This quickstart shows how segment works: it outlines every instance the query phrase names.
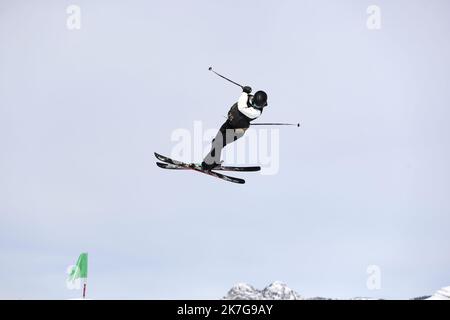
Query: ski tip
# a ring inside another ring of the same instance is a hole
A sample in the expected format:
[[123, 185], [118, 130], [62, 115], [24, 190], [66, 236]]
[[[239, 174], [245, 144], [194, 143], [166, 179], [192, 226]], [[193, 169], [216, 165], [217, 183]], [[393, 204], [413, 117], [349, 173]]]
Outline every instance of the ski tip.
[[254, 167], [244, 167], [244, 170], [243, 171], [253, 172], [260, 171], [261, 169], [261, 167], [260, 166], [256, 166]]
[[226, 181], [231, 182], [238, 184], [245, 184], [245, 180], [240, 178], [232, 177], [232, 179], [226, 179]]
[[223, 179], [223, 178], [221, 179], [227, 182], [230, 182], [236, 184], [245, 184], [245, 180], [238, 178], [234, 177], [231, 179]]
[[156, 152], [154, 152], [155, 157], [159, 160], [161, 161], [165, 161], [165, 159], [165, 158], [167, 158], [162, 155]]
[[161, 168], [165, 168], [166, 166], [166, 164], [160, 162], [156, 162], [156, 165]]

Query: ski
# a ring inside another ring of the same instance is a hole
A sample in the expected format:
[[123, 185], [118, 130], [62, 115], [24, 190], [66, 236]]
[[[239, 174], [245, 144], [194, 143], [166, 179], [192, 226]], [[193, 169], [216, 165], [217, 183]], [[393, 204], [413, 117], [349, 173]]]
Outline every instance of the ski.
[[[217, 167], [212, 170], [226, 171], [230, 171], [249, 172], [253, 172], [260, 171], [262, 167], [256, 166], [243, 167], [229, 166], [221, 166], [221, 165]], [[157, 162], [156, 163], [159, 167], [164, 169], [179, 170], [187, 170], [187, 168], [180, 166], [167, 163]]]
[[217, 172], [204, 170], [200, 166], [193, 164], [189, 164], [166, 157], [155, 152], [154, 154], [158, 160], [165, 162], [169, 164], [189, 169], [202, 173], [221, 179], [226, 181], [240, 184], [244, 184], [245, 180], [238, 178], [225, 175]]

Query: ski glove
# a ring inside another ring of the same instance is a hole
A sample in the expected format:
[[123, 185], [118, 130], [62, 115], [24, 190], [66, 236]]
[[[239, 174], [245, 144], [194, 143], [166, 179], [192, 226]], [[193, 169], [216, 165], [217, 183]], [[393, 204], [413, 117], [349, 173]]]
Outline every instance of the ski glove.
[[252, 90], [252, 88], [248, 86], [244, 86], [243, 88], [243, 92], [244, 92], [248, 94], [250, 94]]

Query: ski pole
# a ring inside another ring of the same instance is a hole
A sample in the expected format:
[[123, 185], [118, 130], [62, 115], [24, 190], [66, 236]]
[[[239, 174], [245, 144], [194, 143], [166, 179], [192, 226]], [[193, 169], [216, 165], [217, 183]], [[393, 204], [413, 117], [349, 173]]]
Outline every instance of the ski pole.
[[213, 70], [212, 67], [208, 67], [210, 68], [207, 70], [211, 71], [220, 77], [240, 87], [243, 89], [244, 87], [241, 85], [235, 82], [220, 74]]
[[300, 123], [295, 123], [297, 124], [293, 123], [254, 123], [250, 125], [253, 125], [251, 126], [258, 125], [264, 125], [279, 126], [283, 126], [281, 125], [288, 126], [295, 126], [300, 127]]

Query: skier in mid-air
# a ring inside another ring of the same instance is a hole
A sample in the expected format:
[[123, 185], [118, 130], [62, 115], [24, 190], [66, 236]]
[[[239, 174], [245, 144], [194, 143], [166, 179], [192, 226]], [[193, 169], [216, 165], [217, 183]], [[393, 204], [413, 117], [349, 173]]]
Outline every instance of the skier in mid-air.
[[201, 165], [204, 170], [211, 171], [216, 167], [220, 166], [220, 161], [222, 149], [227, 145], [235, 141], [243, 136], [250, 125], [250, 122], [258, 118], [262, 114], [263, 110], [267, 105], [267, 94], [263, 91], [258, 91], [253, 95], [251, 94], [252, 88], [248, 86], [244, 86], [243, 91], [238, 101], [230, 109], [228, 113], [227, 119], [224, 124], [220, 127], [219, 131], [211, 144], [211, 149], [204, 159]]
[[[227, 175], [222, 173], [223, 171], [256, 172], [261, 170], [261, 166], [225, 166], [221, 165], [221, 154], [224, 147], [242, 137], [250, 126], [251, 122], [260, 116], [267, 105], [267, 94], [263, 91], [258, 91], [252, 94], [252, 88], [248, 86], [243, 86], [231, 80], [216, 72], [209, 66], [209, 70], [224, 79], [240, 87], [243, 91], [238, 101], [230, 109], [225, 123], [220, 127], [219, 131], [211, 143], [211, 150], [203, 160], [201, 164], [187, 163], [172, 159], [155, 152], [155, 156], [159, 160], [156, 164], [159, 168], [174, 170], [191, 170], [199, 172], [227, 181], [239, 184], [244, 184], [245, 180], [240, 178]], [[295, 125], [286, 123], [259, 123], [254, 125]]]

